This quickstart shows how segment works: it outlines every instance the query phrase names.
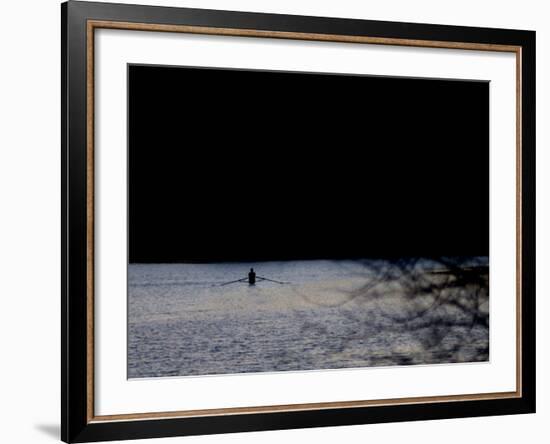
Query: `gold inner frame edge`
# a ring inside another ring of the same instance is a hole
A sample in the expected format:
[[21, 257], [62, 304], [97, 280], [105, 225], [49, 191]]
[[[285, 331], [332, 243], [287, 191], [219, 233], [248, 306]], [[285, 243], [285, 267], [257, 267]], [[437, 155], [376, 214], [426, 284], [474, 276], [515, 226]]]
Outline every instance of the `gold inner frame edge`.
[[[226, 28], [141, 23], [99, 20], [87, 20], [86, 68], [87, 110], [87, 179], [87, 296], [87, 423], [135, 420], [197, 417], [202, 416], [218, 416], [333, 409], [448, 402], [520, 398], [522, 394], [522, 318], [521, 265], [522, 247], [521, 236], [522, 216], [521, 212], [522, 144], [522, 46], [463, 42], [457, 42], [341, 35]], [[193, 34], [264, 38], [398, 46], [430, 48], [453, 49], [514, 53], [516, 58], [516, 320], [516, 391], [457, 395], [412, 397], [388, 399], [295, 404], [174, 411], [120, 414], [96, 416], [94, 412], [94, 373], [94, 189], [94, 42], [95, 28], [140, 31], [188, 33]]]

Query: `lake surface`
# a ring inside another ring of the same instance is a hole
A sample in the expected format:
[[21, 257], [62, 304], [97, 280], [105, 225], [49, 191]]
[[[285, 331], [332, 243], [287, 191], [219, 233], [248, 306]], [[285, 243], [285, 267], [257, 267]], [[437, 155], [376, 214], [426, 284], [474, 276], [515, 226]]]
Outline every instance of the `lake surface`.
[[[128, 377], [132, 378], [329, 369], [359, 367], [487, 361], [489, 357], [488, 294], [488, 257], [446, 262], [437, 262], [425, 259], [410, 261], [308, 261], [201, 264], [130, 264], [128, 270]], [[289, 283], [281, 284], [261, 280], [251, 287], [247, 282], [221, 285], [226, 282], [246, 277], [251, 266], [259, 276]]]

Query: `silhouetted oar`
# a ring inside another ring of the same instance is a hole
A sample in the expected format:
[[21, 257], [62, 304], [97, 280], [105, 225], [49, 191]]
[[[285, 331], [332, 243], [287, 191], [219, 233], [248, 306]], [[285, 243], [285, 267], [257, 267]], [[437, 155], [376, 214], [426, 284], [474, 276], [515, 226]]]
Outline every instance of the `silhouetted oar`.
[[259, 276], [257, 276], [257, 279], [265, 280], [268, 281], [280, 284], [289, 284], [289, 282], [285, 282], [274, 280]]
[[248, 278], [243, 278], [241, 279], [232, 281], [223, 283], [219, 285], [222, 286], [229, 285], [229, 284], [241, 282], [246, 281], [248, 281]]

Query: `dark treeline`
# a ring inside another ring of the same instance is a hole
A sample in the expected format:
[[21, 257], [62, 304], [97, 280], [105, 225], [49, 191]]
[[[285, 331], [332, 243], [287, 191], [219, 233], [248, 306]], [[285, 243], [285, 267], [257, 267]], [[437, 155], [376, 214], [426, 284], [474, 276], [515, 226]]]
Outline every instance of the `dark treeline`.
[[489, 84], [484, 82], [434, 80], [159, 67], [133, 66], [129, 67], [129, 262], [192, 262], [282, 260], [292, 259], [423, 256], [488, 256], [489, 232]]

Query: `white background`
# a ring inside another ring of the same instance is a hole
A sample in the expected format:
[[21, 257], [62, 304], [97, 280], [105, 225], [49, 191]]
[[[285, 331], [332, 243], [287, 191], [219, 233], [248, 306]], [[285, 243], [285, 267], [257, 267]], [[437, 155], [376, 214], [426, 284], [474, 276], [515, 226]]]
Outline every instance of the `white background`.
[[[59, 428], [59, 355], [60, 227], [59, 42], [59, 2], [51, 0], [3, 3], [0, 12], [3, 19], [0, 31], [0, 211], [0, 316], [1, 358], [0, 375], [1, 441], [9, 443], [32, 443], [55, 442]], [[392, 0], [380, 2], [281, 0], [248, 1], [244, 0], [150, 1], [154, 4], [360, 18], [417, 22], [531, 29], [537, 29], [537, 174], [538, 194], [537, 198], [538, 346], [538, 411], [536, 415], [328, 428], [160, 440], [156, 442], [218, 443], [291, 442], [310, 441], [383, 442], [462, 443], [466, 441], [511, 443], [528, 438], [530, 442], [547, 442], [550, 416], [550, 385], [543, 375], [549, 374], [550, 350], [546, 344], [550, 331], [544, 315], [548, 312], [549, 268], [550, 238], [544, 227], [550, 223], [550, 202], [545, 192], [549, 186], [550, 158], [546, 148], [550, 139], [550, 88], [546, 79], [550, 79], [550, 14], [541, 1], [470, 1], [453, 2]]]

